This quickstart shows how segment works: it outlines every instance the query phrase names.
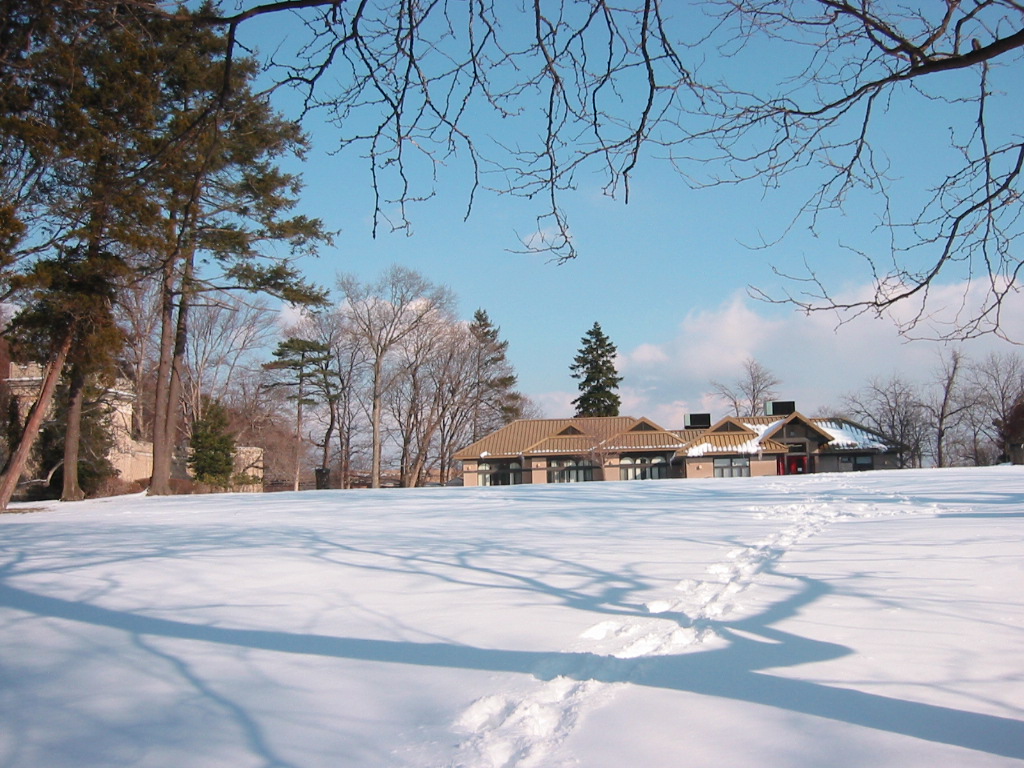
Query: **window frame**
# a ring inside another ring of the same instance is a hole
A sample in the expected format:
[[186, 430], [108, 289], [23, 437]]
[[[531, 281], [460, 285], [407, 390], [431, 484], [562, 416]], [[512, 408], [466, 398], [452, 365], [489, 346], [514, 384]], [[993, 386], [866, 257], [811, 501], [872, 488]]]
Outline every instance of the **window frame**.
[[477, 469], [479, 479], [478, 484], [483, 487], [517, 485], [523, 483], [523, 463], [516, 459], [509, 460], [494, 460], [479, 463]]
[[627, 454], [619, 457], [619, 478], [624, 481], [656, 479], [668, 479], [670, 462], [664, 454]]
[[717, 478], [736, 477], [751, 477], [751, 462], [750, 457], [714, 457], [712, 462], [713, 468], [713, 476]]

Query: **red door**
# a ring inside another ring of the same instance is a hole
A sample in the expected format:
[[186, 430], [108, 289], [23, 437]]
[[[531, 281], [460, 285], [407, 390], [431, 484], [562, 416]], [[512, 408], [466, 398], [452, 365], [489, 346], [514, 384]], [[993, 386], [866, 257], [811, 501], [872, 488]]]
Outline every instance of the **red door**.
[[808, 460], [808, 456], [780, 456], [778, 460], [777, 469], [779, 475], [803, 474], [807, 472]]

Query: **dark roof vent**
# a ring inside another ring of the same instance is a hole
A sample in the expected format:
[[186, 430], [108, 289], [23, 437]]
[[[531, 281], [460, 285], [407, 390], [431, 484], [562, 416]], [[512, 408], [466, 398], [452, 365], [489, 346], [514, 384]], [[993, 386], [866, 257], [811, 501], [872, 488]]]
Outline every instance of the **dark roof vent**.
[[693, 413], [684, 415], [684, 427], [688, 429], [706, 429], [711, 427], [711, 413]]
[[766, 405], [765, 411], [767, 416], [788, 416], [794, 413], [796, 409], [794, 401], [769, 401]]

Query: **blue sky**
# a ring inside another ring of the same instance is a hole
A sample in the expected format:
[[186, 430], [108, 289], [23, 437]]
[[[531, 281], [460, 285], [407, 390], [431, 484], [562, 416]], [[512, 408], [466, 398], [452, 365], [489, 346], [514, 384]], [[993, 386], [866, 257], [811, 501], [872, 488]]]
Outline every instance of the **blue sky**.
[[[922, 381], [937, 364], [941, 346], [925, 342], [906, 343], [887, 319], [863, 318], [840, 327], [831, 315], [804, 316], [791, 308], [759, 302], [747, 296], [748, 285], [776, 295], [788, 286], [772, 269], [795, 273], [811, 262], [835, 292], [853, 296], [867, 291], [868, 271], [844, 246], [885, 249], [886, 238], [875, 231], [878, 201], [869, 194], [851, 197], [845, 211], [826, 215], [814, 235], [801, 225], [768, 249], [750, 247], [782, 236], [807, 189], [798, 175], [767, 195], [758, 184], [697, 190], [687, 187], [669, 163], [648, 153], [633, 179], [629, 204], [604, 196], [599, 176], [577, 175], [577, 190], [563, 197], [579, 258], [559, 265], [549, 255], [514, 253], [536, 230], [537, 205], [517, 198], [484, 193], [477, 197], [471, 217], [464, 221], [469, 183], [457, 161], [442, 169], [435, 198], [410, 208], [412, 233], [371, 232], [373, 204], [367, 165], [353, 149], [336, 156], [333, 128], [315, 121], [307, 122], [313, 149], [300, 169], [306, 184], [300, 209], [339, 232], [334, 246], [302, 264], [310, 278], [330, 286], [339, 272], [372, 280], [391, 264], [406, 266], [455, 291], [465, 320], [482, 307], [500, 327], [523, 390], [551, 417], [572, 415], [571, 401], [578, 393], [568, 368], [584, 334], [596, 320], [619, 349], [624, 413], [652, 418], [668, 427], [681, 427], [684, 412], [725, 411], [708, 396], [710, 379], [729, 381], [739, 375], [744, 358], [753, 356], [779, 376], [779, 394], [810, 414], [826, 407], [874, 377], [898, 373]], [[907, 196], [923, 193], [929, 173], [948, 151], [948, 107], [916, 99], [907, 107], [897, 100], [878, 127], [890, 157], [909, 181]], [[970, 356], [1017, 349], [992, 337], [963, 346]], [[1024, 316], [1017, 300], [1003, 326], [1024, 339]], [[1012, 101], [1006, 123], [1024, 124], [1021, 100]], [[943, 288], [954, 305], [962, 291], [955, 283]]]

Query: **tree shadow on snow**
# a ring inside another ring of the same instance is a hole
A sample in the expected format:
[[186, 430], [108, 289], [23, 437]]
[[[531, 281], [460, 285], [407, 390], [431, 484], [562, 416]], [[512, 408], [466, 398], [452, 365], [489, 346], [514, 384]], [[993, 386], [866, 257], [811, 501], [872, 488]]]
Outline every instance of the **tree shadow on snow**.
[[771, 627], [827, 594], [831, 589], [821, 581], [789, 576], [800, 585], [800, 590], [756, 616], [732, 622], [707, 622], [729, 645], [711, 650], [671, 655], [626, 659], [589, 653], [522, 651], [480, 648], [443, 642], [429, 643], [340, 637], [259, 630], [233, 629], [151, 617], [37, 594], [0, 583], [0, 605], [23, 612], [127, 632], [136, 638], [157, 637], [189, 640], [284, 653], [445, 668], [529, 674], [545, 680], [559, 676], [612, 683], [621, 682], [745, 701], [1011, 758], [1024, 759], [1024, 721], [774, 676], [762, 670], [783, 668], [843, 657], [854, 652], [845, 646], [802, 637]]

